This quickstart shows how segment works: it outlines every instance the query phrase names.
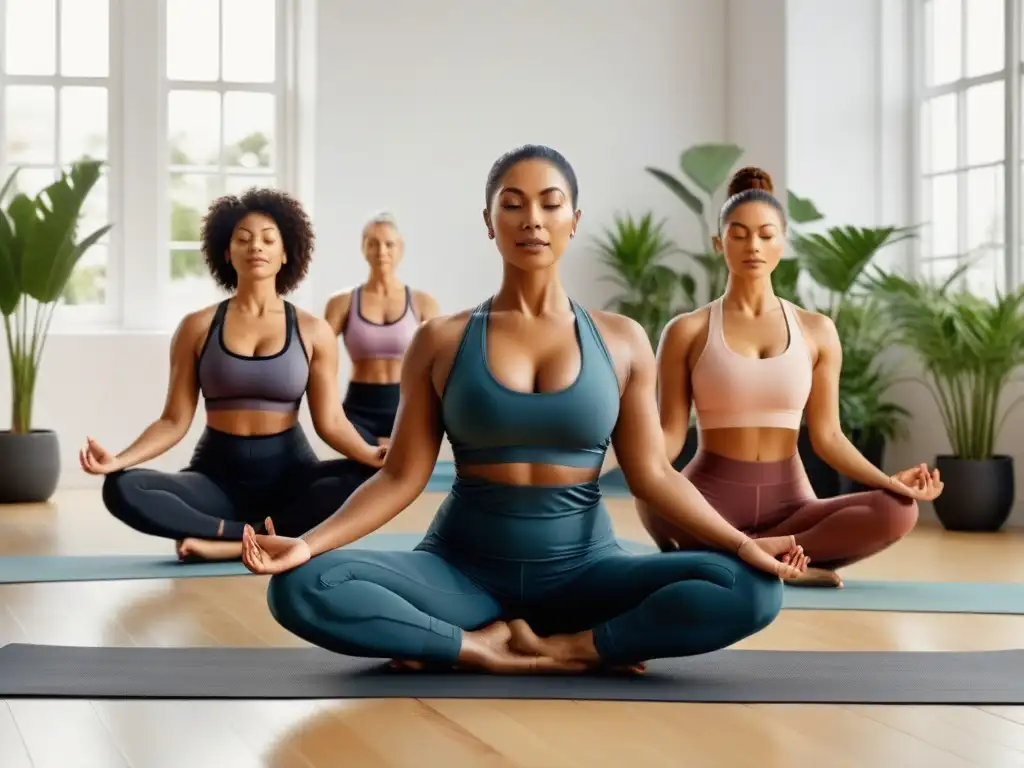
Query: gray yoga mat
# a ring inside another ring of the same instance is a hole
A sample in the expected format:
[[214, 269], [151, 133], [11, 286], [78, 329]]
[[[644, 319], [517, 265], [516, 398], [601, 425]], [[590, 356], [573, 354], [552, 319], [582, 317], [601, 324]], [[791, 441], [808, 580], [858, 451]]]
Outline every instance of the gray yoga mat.
[[319, 699], [388, 698], [559, 699], [679, 702], [1024, 705], [1024, 651], [965, 652], [812, 652], [727, 650], [696, 657], [650, 662], [646, 675], [499, 676], [469, 673], [398, 672], [387, 669], [385, 662], [337, 655], [318, 649], [74, 647], [13, 644], [0, 648], [0, 698]]

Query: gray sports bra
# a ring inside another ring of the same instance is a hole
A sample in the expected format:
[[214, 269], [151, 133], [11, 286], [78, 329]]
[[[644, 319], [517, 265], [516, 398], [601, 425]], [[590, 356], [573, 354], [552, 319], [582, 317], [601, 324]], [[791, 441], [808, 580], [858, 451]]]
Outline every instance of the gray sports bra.
[[299, 331], [295, 308], [291, 303], [285, 301], [286, 337], [283, 349], [271, 355], [242, 356], [232, 352], [225, 346], [223, 334], [228, 300], [224, 300], [217, 308], [197, 364], [198, 381], [207, 411], [222, 410], [246, 410], [288, 412], [297, 411], [307, 387], [309, 375], [309, 362]]

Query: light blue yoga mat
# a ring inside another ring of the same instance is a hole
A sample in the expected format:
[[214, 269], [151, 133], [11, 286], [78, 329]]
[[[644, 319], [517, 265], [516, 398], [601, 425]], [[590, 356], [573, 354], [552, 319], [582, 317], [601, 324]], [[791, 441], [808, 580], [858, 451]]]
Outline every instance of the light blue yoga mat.
[[[783, 608], [791, 610], [834, 610], [988, 614], [1024, 614], [1024, 583], [994, 582], [974, 583], [861, 580], [846, 579], [844, 589], [786, 586]], [[197, 563], [182, 564], [169, 555], [122, 555], [60, 556], [0, 556], [0, 584], [214, 577], [250, 575], [241, 562]], [[376, 533], [350, 545], [355, 548], [385, 550], [389, 549], [410, 550], [422, 539], [422, 533]], [[622, 547], [642, 554], [656, 551], [649, 544], [619, 539]]]
[[1011, 614], [1024, 614], [1024, 583], [994, 582], [941, 582], [856, 580], [844, 579], [844, 589], [812, 587], [787, 586], [784, 598], [784, 608], [792, 610], [834, 610], [930, 613]]
[[[181, 563], [172, 555], [87, 555], [83, 556], [61, 555], [21, 555], [17, 556], [0, 556], [0, 584], [183, 578], [201, 578], [246, 575], [251, 574], [241, 562], [203, 562]], [[420, 533], [376, 533], [366, 537], [351, 545], [352, 548], [382, 550], [412, 550], [424, 535]], [[632, 552], [654, 552], [653, 547], [642, 543], [620, 540], [621, 545]]]

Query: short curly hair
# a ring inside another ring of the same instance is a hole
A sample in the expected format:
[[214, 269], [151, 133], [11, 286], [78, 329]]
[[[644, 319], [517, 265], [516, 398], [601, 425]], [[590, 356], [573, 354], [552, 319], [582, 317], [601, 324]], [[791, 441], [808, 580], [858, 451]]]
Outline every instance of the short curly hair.
[[299, 201], [282, 190], [254, 187], [244, 192], [241, 196], [229, 195], [217, 198], [210, 206], [202, 222], [201, 247], [210, 272], [217, 284], [229, 291], [237, 289], [237, 272], [225, 256], [237, 226], [248, 214], [259, 213], [271, 217], [280, 231], [287, 258], [276, 277], [276, 289], [279, 295], [288, 294], [300, 284], [307, 274], [314, 250], [315, 236], [311, 221]]

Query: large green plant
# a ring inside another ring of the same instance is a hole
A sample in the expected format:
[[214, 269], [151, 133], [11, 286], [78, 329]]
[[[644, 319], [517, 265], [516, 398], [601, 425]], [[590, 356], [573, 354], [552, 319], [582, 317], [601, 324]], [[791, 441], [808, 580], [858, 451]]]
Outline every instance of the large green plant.
[[678, 247], [663, 232], [664, 221], [655, 222], [650, 212], [637, 219], [629, 214], [615, 216], [613, 228], [604, 228], [604, 236], [593, 238], [601, 260], [612, 272], [603, 278], [616, 284], [621, 291], [609, 301], [607, 307], [636, 320], [644, 329], [655, 347], [666, 324], [675, 315], [695, 308], [695, 282], [691, 275], [677, 271], [664, 262], [668, 257], [679, 252]]
[[1001, 409], [1002, 396], [1015, 371], [1024, 363], [1024, 288], [997, 296], [993, 302], [954, 287], [967, 264], [942, 283], [908, 279], [879, 271], [872, 281], [874, 295], [885, 303], [887, 317], [902, 344], [914, 351], [924, 367], [924, 382], [934, 398], [954, 454], [961, 459], [982, 460], [991, 458], [1005, 419], [1021, 400]]
[[[103, 165], [101, 161], [83, 160], [72, 165], [61, 177], [33, 198], [21, 193], [15, 195], [5, 210], [0, 210], [0, 311], [3, 315], [11, 372], [12, 394], [11, 431], [17, 435], [31, 432], [33, 399], [43, 353], [54, 311], [80, 257], [112, 227], [106, 225], [78, 241], [77, 230], [83, 204], [100, 177]], [[15, 169], [0, 192], [0, 202], [12, 187], [17, 173]]]

